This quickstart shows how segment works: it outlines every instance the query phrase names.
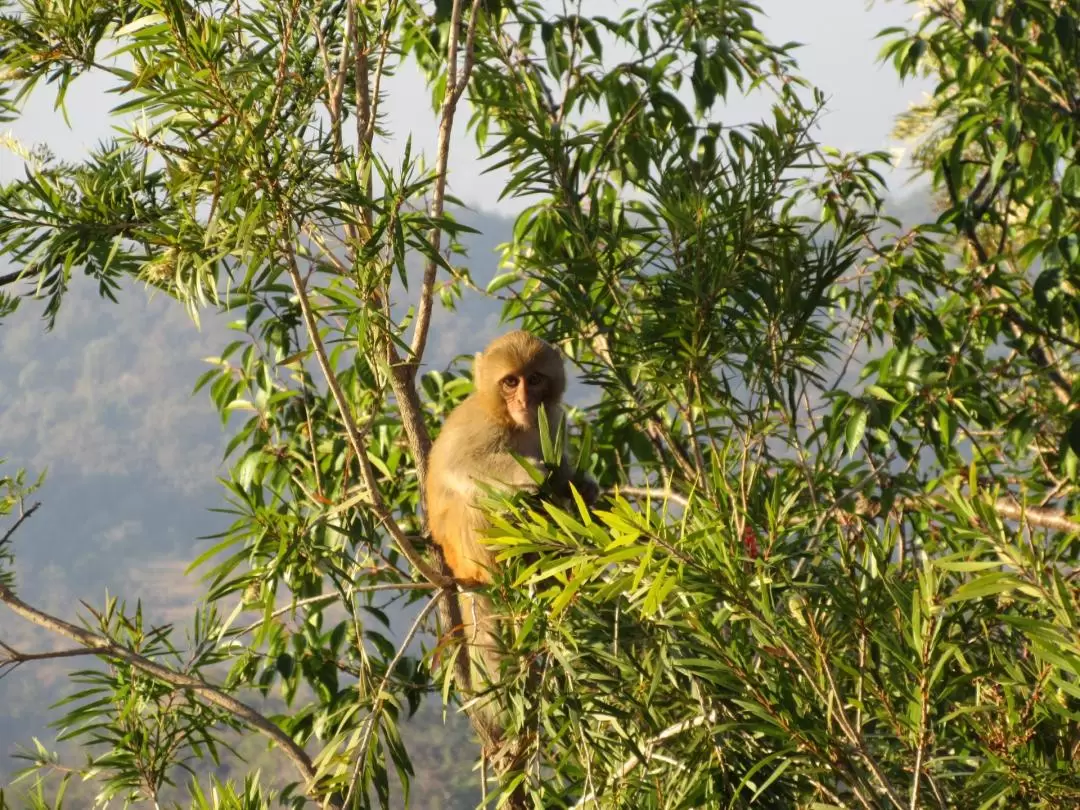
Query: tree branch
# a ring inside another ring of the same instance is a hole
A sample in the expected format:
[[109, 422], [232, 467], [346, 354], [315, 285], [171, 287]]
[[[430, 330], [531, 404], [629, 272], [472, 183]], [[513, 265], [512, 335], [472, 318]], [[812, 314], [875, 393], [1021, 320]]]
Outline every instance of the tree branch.
[[[451, 135], [458, 103], [468, 84], [473, 66], [476, 27], [481, 0], [473, 0], [467, 29], [464, 60], [459, 73], [458, 64], [458, 41], [460, 34], [463, 0], [454, 0], [449, 34], [448, 79], [439, 124], [434, 186], [429, 212], [433, 221], [443, 216]], [[422, 282], [415, 329], [411, 346], [411, 358], [407, 363], [412, 374], [421, 361], [426, 347], [433, 307], [434, 286], [438, 267], [437, 256], [441, 249], [442, 228], [436, 224], [429, 235], [433, 256], [426, 265]]]
[[33, 515], [41, 505], [41, 502], [34, 502], [29, 508], [22, 512], [15, 522], [4, 534], [0, 539], [0, 548], [7, 544], [10, 539], [23, 523]]
[[[441, 249], [442, 228], [435, 224], [430, 234], [432, 257], [425, 267], [409, 359], [400, 358], [392, 341], [387, 341], [387, 354], [391, 367], [391, 384], [416, 466], [422, 501], [424, 497], [428, 457], [430, 452], [431, 440], [422, 416], [423, 410], [416, 387], [415, 377], [425, 351], [433, 310], [434, 289], [438, 266], [437, 258]], [[454, 0], [449, 37], [448, 82], [440, 118], [434, 186], [429, 213], [433, 221], [443, 216], [451, 134], [458, 102], [467, 86], [473, 64], [476, 28], [481, 0], [473, 0], [466, 39], [464, 62], [458, 73], [458, 40], [460, 36], [462, 0]]]
[[417, 616], [398, 648], [396, 655], [389, 663], [381, 683], [376, 691], [376, 699], [361, 731], [361, 739], [353, 772], [343, 806], [350, 807], [359, 782], [359, 778], [382, 706], [388, 693], [388, 686], [390, 678], [404, 654], [406, 649], [432, 610], [439, 605], [443, 597], [454, 589], [445, 587], [438, 590]]
[[307, 294], [306, 285], [298, 267], [295, 253], [287, 242], [284, 250], [288, 263], [287, 270], [298, 297], [303, 318], [319, 365], [340, 413], [349, 443], [358, 460], [370, 500], [370, 505], [380, 522], [387, 530], [403, 555], [423, 577], [438, 585], [446, 584], [447, 578], [427, 563], [387, 509], [382, 494], [377, 485], [363, 441], [363, 436], [352, 415], [349, 404], [331, 365], [319, 333], [318, 325]]
[[0, 640], [0, 648], [6, 653], [0, 656], [0, 670], [8, 669], [8, 673], [24, 663], [41, 660], [49, 660], [91, 655], [103, 655], [108, 653], [107, 648], [99, 647], [86, 648], [82, 647], [71, 649], [33, 653], [22, 653]]
[[[173, 671], [115, 643], [110, 639], [77, 626], [39, 610], [19, 599], [10, 588], [0, 583], [0, 601], [22, 618], [57, 635], [67, 638], [83, 646], [87, 653], [125, 662], [142, 672], [179, 689], [193, 692], [203, 700], [242, 720], [279, 746], [304, 779], [306, 795], [316, 800], [314, 791], [316, 772], [309, 756], [289, 735], [259, 712], [232, 697], [217, 687], [201, 679]], [[327, 805], [333, 807], [341, 806], [327, 800]]]
[[[663, 742], [684, 732], [708, 724], [715, 723], [718, 716], [716, 712], [712, 711], [707, 714], [694, 717], [674, 724], [644, 743], [641, 747], [642, 755], [632, 755], [621, 765], [609, 781], [616, 784], [620, 782], [640, 764], [647, 763], [655, 756], [654, 749]], [[576, 802], [571, 808], [581, 808], [590, 802], [595, 802], [599, 796], [594, 792], [590, 792]]]
[[1062, 512], [1041, 508], [1025, 507], [1013, 501], [1005, 499], [997, 499], [993, 505], [995, 512], [1002, 517], [1049, 529], [1067, 532], [1080, 532], [1080, 523], [1068, 517]]
[[624, 486], [618, 485], [607, 491], [614, 495], [622, 494], [637, 497], [667, 501], [672, 501], [684, 507], [688, 507], [690, 502], [687, 497], [668, 489], [656, 489], [658, 488]]
[[[1071, 384], [1051, 360], [1036, 336], [1026, 351], [1028, 356], [1046, 375], [1059, 402], [1067, 406], [1071, 403]], [[989, 256], [976, 231], [974, 218], [966, 213], [960, 217], [961, 229], [981, 265], [985, 266], [990, 264]], [[1021, 338], [1024, 334], [1023, 321], [1010, 305], [1006, 304], [1003, 315], [1014, 337]], [[954, 207], [960, 206], [960, 195], [947, 166], [943, 173], [945, 184]], [[969, 206], [975, 206], [977, 189], [966, 199]], [[993, 288], [988, 292], [991, 299], [999, 299], [1000, 292]]]
[[[1026, 507], [1014, 499], [998, 498], [992, 504], [993, 511], [1001, 517], [1042, 528], [1073, 533], [1080, 532], [1080, 522], [1060, 511], [1037, 507]], [[860, 516], [874, 518], [880, 513], [880, 501], [873, 498], [860, 499], [854, 511]], [[902, 509], [920, 504], [926, 501], [928, 496], [898, 498], [894, 504], [894, 509]]]

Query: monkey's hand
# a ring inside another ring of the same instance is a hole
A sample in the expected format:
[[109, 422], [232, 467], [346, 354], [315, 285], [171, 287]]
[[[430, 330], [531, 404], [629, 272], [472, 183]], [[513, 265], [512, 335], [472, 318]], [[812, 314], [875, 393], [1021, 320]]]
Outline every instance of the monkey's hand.
[[600, 493], [600, 489], [596, 480], [590, 475], [586, 473], [581, 473], [574, 479], [573, 483], [587, 506], [592, 506], [598, 498]]

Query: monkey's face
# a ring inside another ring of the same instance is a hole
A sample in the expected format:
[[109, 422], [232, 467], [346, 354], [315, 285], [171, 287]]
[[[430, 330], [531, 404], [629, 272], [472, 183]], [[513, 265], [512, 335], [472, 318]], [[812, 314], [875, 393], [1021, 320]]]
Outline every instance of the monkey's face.
[[537, 410], [547, 399], [551, 390], [551, 381], [544, 373], [534, 370], [513, 371], [502, 376], [499, 380], [499, 389], [510, 418], [517, 427], [524, 429], [534, 429], [538, 423]]
[[476, 358], [475, 381], [480, 399], [489, 414], [501, 423], [515, 430], [535, 431], [538, 426], [538, 410], [541, 406], [554, 407], [559, 406], [565, 387], [565, 373], [562, 357], [552, 346], [521, 330], [497, 338]]

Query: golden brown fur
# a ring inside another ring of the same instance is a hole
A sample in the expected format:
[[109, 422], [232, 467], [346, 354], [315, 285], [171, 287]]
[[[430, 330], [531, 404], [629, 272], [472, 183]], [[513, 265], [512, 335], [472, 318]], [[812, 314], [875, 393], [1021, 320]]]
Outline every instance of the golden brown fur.
[[[451, 413], [432, 449], [426, 488], [426, 511], [431, 532], [455, 578], [467, 586], [491, 582], [490, 568], [495, 560], [481, 540], [487, 521], [475, 504], [478, 482], [514, 489], [535, 489], [534, 481], [511, 454], [512, 450], [538, 466], [542, 464], [536, 409], [544, 406], [552, 429], [558, 423], [561, 400], [566, 385], [562, 358], [552, 346], [524, 331], [514, 331], [495, 340], [475, 359], [474, 392]], [[516, 390], [507, 392], [501, 384], [510, 375], [520, 379]], [[528, 380], [536, 374], [540, 377], [530, 386]]]
[[[552, 346], [524, 331], [514, 331], [495, 340], [475, 359], [473, 393], [450, 414], [433, 446], [426, 481], [426, 514], [431, 533], [455, 579], [466, 587], [491, 583], [495, 557], [483, 542], [488, 520], [476, 504], [479, 483], [510, 489], [536, 489], [535, 482], [511, 454], [512, 450], [543, 470], [537, 411], [542, 406], [553, 431], [559, 422], [566, 381], [562, 357]], [[479, 691], [483, 679], [496, 680], [499, 674], [498, 628], [491, 601], [484, 593], [460, 593], [459, 600], [463, 635], [474, 667], [466, 667], [469, 682], [462, 685], [466, 690]], [[489, 704], [473, 717], [484, 727], [481, 734], [495, 741], [501, 736], [497, 707]], [[580, 480], [582, 496], [590, 503], [597, 494], [595, 482], [586, 477]], [[564, 457], [557, 479], [569, 481], [569, 467]]]

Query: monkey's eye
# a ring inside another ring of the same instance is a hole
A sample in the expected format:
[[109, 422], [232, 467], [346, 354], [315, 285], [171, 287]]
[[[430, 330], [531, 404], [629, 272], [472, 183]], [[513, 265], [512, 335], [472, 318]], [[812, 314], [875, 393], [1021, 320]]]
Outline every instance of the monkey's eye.
[[530, 386], [536, 386], [542, 383], [545, 378], [543, 374], [537, 372], [530, 375], [527, 379], [527, 384]]
[[506, 390], [511, 390], [517, 387], [519, 381], [517, 377], [512, 376], [508, 376], [501, 379], [501, 384]]

